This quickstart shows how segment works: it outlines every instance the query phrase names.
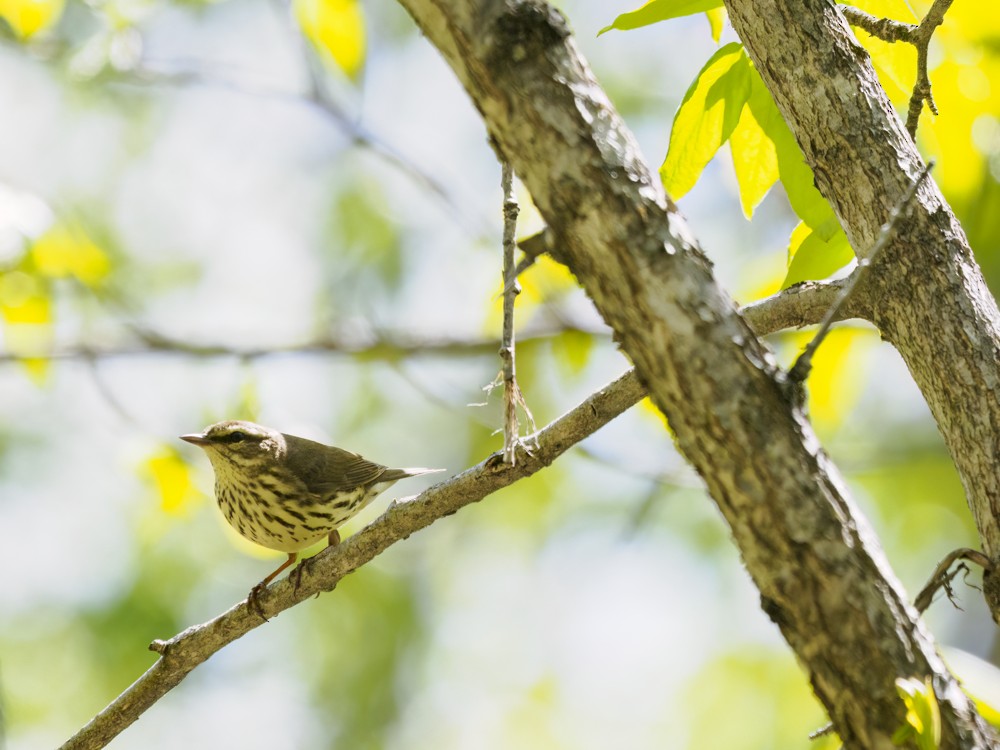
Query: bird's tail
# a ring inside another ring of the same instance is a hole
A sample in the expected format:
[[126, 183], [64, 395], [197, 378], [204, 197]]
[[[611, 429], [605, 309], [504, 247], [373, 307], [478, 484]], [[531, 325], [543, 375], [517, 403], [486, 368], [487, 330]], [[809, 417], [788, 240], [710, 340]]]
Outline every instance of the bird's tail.
[[434, 469], [421, 467], [410, 468], [390, 469], [385, 472], [380, 479], [383, 481], [397, 481], [404, 478], [417, 476], [430, 473], [442, 472], [447, 470], [438, 468]]

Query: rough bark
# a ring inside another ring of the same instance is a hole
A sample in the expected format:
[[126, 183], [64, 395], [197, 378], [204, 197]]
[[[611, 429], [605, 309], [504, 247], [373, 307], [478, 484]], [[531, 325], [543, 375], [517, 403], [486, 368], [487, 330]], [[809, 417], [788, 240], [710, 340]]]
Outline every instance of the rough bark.
[[766, 609], [797, 653], [847, 746], [891, 748], [891, 734], [902, 723], [903, 711], [893, 683], [897, 677], [932, 675], [942, 710], [945, 746], [987, 746], [992, 738], [953, 679], [947, 674], [861, 517], [844, 491], [838, 474], [823, 452], [770, 356], [718, 286], [690, 231], [641, 157], [633, 139], [580, 57], [562, 16], [538, 0], [401, 0], [459, 77], [485, 121], [491, 137], [527, 185], [567, 263], [609, 323], [658, 407], [668, 416], [680, 449], [703, 477], [729, 524]]
[[[965, 234], [935, 184], [928, 182], [919, 192], [915, 209], [872, 269], [867, 295], [872, 301], [871, 320], [901, 354], [927, 402], [958, 469], [986, 553], [996, 566], [1000, 561], [1000, 446], [996, 436], [1000, 422], [1000, 315], [971, 252]], [[892, 206], [922, 167], [920, 156], [878, 82], [867, 52], [859, 45], [839, 10], [828, 0], [806, 0], [793, 4], [772, 0], [726, 0], [730, 18], [815, 172], [818, 187], [831, 203], [856, 252], [869, 248]], [[987, 602], [996, 621], [1000, 622], [1000, 589], [987, 583]]]

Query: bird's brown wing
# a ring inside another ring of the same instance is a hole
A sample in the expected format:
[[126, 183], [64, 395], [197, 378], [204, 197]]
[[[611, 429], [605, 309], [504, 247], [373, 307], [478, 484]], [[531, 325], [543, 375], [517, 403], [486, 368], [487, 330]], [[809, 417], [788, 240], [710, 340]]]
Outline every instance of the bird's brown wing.
[[387, 470], [385, 466], [367, 460], [358, 454], [293, 436], [285, 435], [288, 451], [286, 459], [287, 465], [305, 484], [309, 492], [325, 498], [335, 493], [349, 491], [374, 482]]

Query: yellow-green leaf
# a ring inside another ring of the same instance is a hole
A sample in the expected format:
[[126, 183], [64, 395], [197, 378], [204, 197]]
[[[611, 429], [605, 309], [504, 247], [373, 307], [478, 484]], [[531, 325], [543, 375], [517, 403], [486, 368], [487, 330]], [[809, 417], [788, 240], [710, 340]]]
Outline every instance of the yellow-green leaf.
[[159, 496], [162, 509], [169, 514], [179, 514], [185, 509], [189, 500], [196, 495], [190, 473], [190, 468], [174, 447], [164, 446], [146, 460], [144, 466]]
[[29, 378], [35, 385], [40, 386], [45, 384], [48, 380], [51, 370], [51, 359], [42, 357], [27, 357], [19, 360], [19, 364], [23, 367]]
[[687, 92], [674, 119], [667, 154], [659, 171], [665, 190], [675, 199], [680, 198], [693, 187], [705, 167], [736, 127], [750, 93], [751, 68], [742, 46], [734, 42], [724, 46], [711, 57]]
[[829, 240], [822, 236], [828, 232], [811, 228], [802, 221], [793, 231], [788, 245], [789, 265], [782, 289], [802, 281], [824, 279], [849, 263], [854, 257], [851, 246], [842, 230], [838, 227], [830, 233]]
[[780, 179], [789, 201], [797, 216], [809, 226], [820, 231], [824, 240], [830, 240], [837, 228], [836, 224], [829, 224], [834, 217], [833, 210], [815, 186], [813, 173], [795, 139], [777, 108], [770, 94], [756, 70], [753, 70], [751, 78], [751, 93], [748, 99], [748, 105], [757, 123], [773, 143]]
[[598, 32], [598, 36], [613, 29], [626, 30], [638, 28], [662, 21], [711, 10], [723, 6], [723, 0], [650, 0], [638, 9], [621, 14], [609, 26], [605, 27]]
[[356, 80], [362, 70], [365, 59], [366, 43], [364, 15], [359, 0], [293, 0], [293, 12], [304, 34], [316, 48], [326, 55], [352, 80]]
[[20, 270], [0, 272], [0, 317], [3, 323], [4, 344], [9, 352], [18, 356], [30, 379], [40, 386], [47, 380], [50, 370], [50, 361], [45, 355], [51, 350], [54, 337], [52, 303], [49, 286], [37, 277]]
[[893, 740], [897, 745], [913, 740], [919, 750], [939, 750], [941, 734], [941, 723], [939, 707], [930, 676], [923, 681], [914, 678], [896, 679], [896, 688], [906, 707], [907, 711], [905, 722], [894, 734]]
[[93, 287], [100, 283], [109, 273], [111, 264], [107, 253], [96, 244], [81, 227], [57, 223], [34, 242], [30, 250], [30, 257], [39, 273], [52, 278], [72, 276], [88, 286]]
[[26, 40], [39, 33], [48, 29], [57, 23], [62, 14], [64, 7], [64, 0], [0, 0], [0, 15], [8, 24], [14, 33], [19, 39]]
[[[730, 136], [730, 146], [740, 193], [741, 208], [748, 219], [780, 176], [775, 144], [767, 132], [776, 126], [772, 121], [774, 117], [781, 118], [776, 108], [766, 104], [771, 101], [770, 95], [756, 71], [751, 72], [751, 92], [738, 124]], [[766, 98], [768, 102], [760, 102], [760, 98]], [[763, 118], [763, 123], [757, 118]]]
[[567, 330], [553, 339], [552, 348], [556, 363], [570, 374], [577, 375], [586, 367], [594, 347], [594, 337], [590, 334], [583, 331]]
[[[866, 380], [865, 373], [871, 360], [870, 354], [876, 342], [875, 334], [868, 330], [855, 327], [839, 326], [831, 329], [821, 345], [814, 354], [813, 365], [808, 378], [808, 408], [811, 421], [821, 432], [839, 428], [860, 400]], [[815, 336], [815, 330], [806, 330], [786, 335], [799, 353]]]
[[720, 40], [726, 17], [726, 11], [724, 7], [717, 7], [706, 11], [706, 16], [710, 25], [713, 42], [714, 40], [717, 44]]
[[4, 273], [0, 271], [0, 316], [7, 325], [49, 325], [52, 320], [52, 306], [48, 287], [39, 278], [23, 271], [15, 270]]

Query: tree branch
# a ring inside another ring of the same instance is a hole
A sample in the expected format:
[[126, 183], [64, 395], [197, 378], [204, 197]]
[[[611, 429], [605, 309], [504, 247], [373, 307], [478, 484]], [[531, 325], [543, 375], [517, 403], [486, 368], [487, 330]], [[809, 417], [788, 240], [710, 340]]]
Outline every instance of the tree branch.
[[[984, 596], [995, 620], [1000, 621], [1000, 505], [1000, 446], [995, 429], [1000, 422], [1000, 386], [996, 364], [1000, 359], [1000, 313], [972, 253], [964, 231], [933, 180], [926, 180], [918, 192], [912, 213], [882, 254], [882, 260], [864, 282], [872, 306], [870, 319], [899, 352], [927, 402], [957, 468], [987, 557], [994, 563], [984, 581]], [[905, 193], [922, 167], [922, 160], [891, 107], [866, 56], [858, 54], [857, 43], [843, 16], [823, 0], [804, 0], [796, 9], [775, 0], [727, 0], [728, 15], [814, 172], [818, 187], [830, 202], [854, 248], [871, 248], [892, 205]], [[938, 23], [946, 4], [936, 2], [924, 22]], [[779, 42], [773, 30], [782, 29]]]
[[854, 7], [843, 6], [842, 11], [846, 19], [853, 25], [863, 29], [873, 36], [889, 43], [902, 41], [913, 45], [917, 52], [917, 78], [913, 88], [909, 104], [906, 125], [907, 132], [914, 140], [924, 101], [933, 114], [939, 114], [933, 99], [928, 70], [928, 50], [931, 39], [937, 27], [943, 23], [944, 17], [954, 0], [936, 0], [919, 25], [908, 24], [885, 18], [880, 19]]
[[[568, 266], [593, 299], [657, 405], [669, 419], [679, 449], [702, 476], [732, 530], [748, 570], [760, 590], [764, 608], [793, 647], [846, 744], [887, 748], [905, 713], [894, 684], [897, 676], [934, 675], [946, 742], [988, 742], [992, 737], [943, 665], [927, 632], [919, 626], [870, 529], [846, 494], [837, 471], [822, 452], [805, 416], [789, 401], [773, 359], [712, 279], [709, 264], [653, 171], [642, 161], [636, 144], [581, 57], [561, 14], [540, 0], [400, 0], [457, 74], [485, 121], [490, 134], [528, 188]], [[782, 19], [783, 25], [769, 25], [770, 43], [785, 46], [785, 26], [799, 21]], [[819, 17], [835, 8], [825, 0], [815, 0], [807, 12]], [[747, 0], [749, 16], [759, 4], [772, 5], [778, 0]], [[820, 81], [826, 73], [819, 68], [812, 78]], [[798, 61], [779, 70], [799, 70]], [[889, 210], [880, 208], [879, 226]], [[905, 191], [893, 190], [890, 202]]]
[[[636, 403], [643, 395], [643, 389], [631, 370], [531, 437], [534, 444], [531, 454], [518, 447], [517, 465], [505, 463], [498, 451], [479, 464], [405, 501], [393, 502], [382, 516], [338, 546], [327, 548], [305, 564], [297, 589], [286, 577], [271, 586], [259, 597], [264, 613], [269, 619], [321, 592], [332, 591], [340, 580], [395, 543], [438, 520], [550, 465], [556, 458]], [[262, 624], [261, 619], [243, 601], [209, 622], [188, 629], [166, 641], [154, 641], [150, 648], [162, 655], [155, 664], [124, 692], [61, 747], [65, 750], [88, 750], [104, 747], [190, 672], [217, 651]]]
[[[451, 357], [496, 355], [496, 339], [447, 337], [420, 337], [402, 333], [378, 334], [373, 337], [341, 338], [326, 338], [296, 344], [256, 347], [239, 347], [220, 344], [196, 344], [145, 329], [132, 328], [140, 342], [131, 344], [97, 345], [80, 343], [57, 348], [42, 355], [47, 359], [59, 361], [91, 361], [162, 354], [186, 356], [205, 359], [216, 358], [232, 358], [250, 360], [292, 355], [346, 355], [368, 360], [397, 360], [404, 357], [421, 356], [446, 356]], [[537, 327], [521, 335], [521, 343], [528, 344], [547, 341], [566, 333], [580, 333], [600, 337], [608, 337], [606, 329], [568, 325]], [[24, 357], [4, 350], [0, 355], [0, 365], [19, 363]]]

